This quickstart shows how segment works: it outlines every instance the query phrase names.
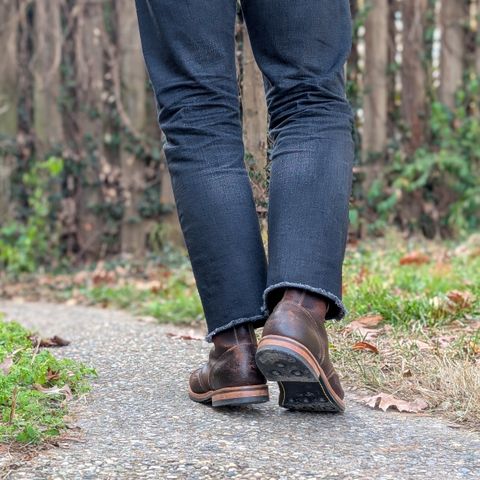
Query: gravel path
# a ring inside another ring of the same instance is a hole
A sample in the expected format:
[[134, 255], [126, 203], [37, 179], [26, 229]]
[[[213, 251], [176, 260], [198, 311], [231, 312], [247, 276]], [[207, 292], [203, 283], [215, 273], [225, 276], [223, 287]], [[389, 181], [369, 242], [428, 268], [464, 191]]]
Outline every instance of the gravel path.
[[240, 479], [431, 479], [435, 478], [462, 479], [480, 478], [480, 438], [477, 434], [450, 428], [442, 421], [426, 417], [374, 411], [349, 400], [345, 415], [332, 415], [288, 412], [277, 406], [277, 386], [271, 385], [272, 400], [268, 403], [236, 410], [216, 410], [191, 402], [185, 394], [189, 371], [204, 361], [210, 346], [202, 341], [185, 341], [165, 334], [178, 331], [173, 327], [139, 322], [126, 313], [89, 308], [42, 304], [17, 304], [0, 301], [0, 310], [25, 325], [39, 330], [43, 336], [57, 334], [72, 341], [70, 346], [57, 351], [95, 366], [99, 374], [92, 393], [86, 400], [74, 404], [75, 423], [83, 431], [82, 442], [69, 442], [68, 448], [55, 448], [42, 452], [34, 459], [10, 474], [10, 479]]

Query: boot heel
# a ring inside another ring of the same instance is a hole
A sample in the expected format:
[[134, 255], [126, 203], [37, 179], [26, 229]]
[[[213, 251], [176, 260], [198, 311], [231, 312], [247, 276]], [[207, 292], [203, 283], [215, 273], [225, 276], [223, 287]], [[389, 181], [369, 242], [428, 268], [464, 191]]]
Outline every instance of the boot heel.
[[251, 385], [253, 386], [233, 387], [224, 388], [215, 391], [211, 397], [212, 407], [231, 406], [254, 404], [267, 402], [269, 399], [268, 385]]
[[278, 382], [280, 389], [279, 405], [285, 408], [296, 410], [331, 412], [339, 412], [345, 410], [345, 403], [335, 393], [326, 376], [311, 352], [298, 342], [290, 338], [273, 335], [265, 337], [260, 341], [255, 359], [259, 369], [268, 380]]

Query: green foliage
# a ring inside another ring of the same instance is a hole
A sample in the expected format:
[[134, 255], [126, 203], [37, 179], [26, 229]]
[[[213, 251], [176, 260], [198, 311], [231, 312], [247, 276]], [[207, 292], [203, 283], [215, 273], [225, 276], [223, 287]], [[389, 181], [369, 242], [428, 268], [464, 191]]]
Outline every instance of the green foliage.
[[33, 272], [40, 263], [55, 264], [60, 259], [58, 221], [56, 217], [56, 201], [55, 194], [58, 190], [58, 185], [64, 164], [61, 158], [51, 157], [44, 161], [34, 163], [31, 169], [24, 173], [22, 180], [28, 194], [28, 206], [25, 221], [12, 221], [0, 227], [0, 265], [12, 273], [27, 272]]
[[[38, 350], [32, 345], [31, 333], [17, 323], [3, 321], [0, 315], [0, 368], [0, 399], [0, 443], [15, 440], [21, 442], [38, 442], [45, 438], [59, 434], [65, 426], [64, 418], [67, 408], [63, 391], [67, 391], [76, 396], [88, 391], [87, 377], [95, 375], [95, 371], [80, 363], [67, 359], [58, 359], [46, 350]], [[10, 360], [14, 362], [9, 367]]]
[[480, 80], [474, 77], [457, 95], [457, 106], [453, 112], [439, 102], [435, 102], [431, 105], [430, 128], [431, 141], [429, 145], [417, 150], [411, 158], [407, 159], [399, 152], [395, 155], [391, 165], [382, 177], [374, 181], [367, 196], [370, 205], [374, 205], [378, 216], [377, 221], [372, 223], [371, 229], [381, 229], [392, 220], [392, 215], [397, 217], [408, 216], [408, 205], [414, 204], [414, 209], [422, 211], [416, 217], [407, 221], [412, 229], [425, 227], [425, 223], [434, 224], [433, 229], [447, 232], [450, 236], [466, 234], [480, 229], [480, 142], [480, 116], [472, 113], [478, 110], [480, 103]]

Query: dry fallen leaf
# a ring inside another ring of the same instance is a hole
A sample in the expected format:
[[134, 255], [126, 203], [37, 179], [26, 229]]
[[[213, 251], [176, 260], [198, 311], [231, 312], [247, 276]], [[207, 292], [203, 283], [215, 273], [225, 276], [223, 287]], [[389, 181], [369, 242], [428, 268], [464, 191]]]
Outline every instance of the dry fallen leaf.
[[400, 265], [406, 265], [413, 264], [418, 265], [428, 263], [430, 262], [430, 257], [426, 254], [422, 252], [417, 251], [413, 251], [403, 256], [400, 260]]
[[116, 279], [116, 277], [115, 272], [111, 271], [107, 271], [98, 269], [93, 272], [92, 277], [92, 281], [95, 286], [97, 286], [103, 284], [114, 284]]
[[428, 300], [435, 310], [442, 312], [449, 313], [454, 313], [460, 310], [467, 308], [471, 306], [474, 300], [474, 296], [471, 292], [467, 291], [452, 290], [448, 292], [444, 295], [438, 295]]
[[39, 391], [46, 394], [51, 395], [64, 395], [67, 401], [72, 399], [73, 395], [69, 386], [65, 385], [61, 387], [56, 386], [48, 388], [42, 386], [38, 384], [34, 384], [34, 388]]
[[352, 347], [353, 350], [367, 350], [377, 354], [379, 353], [378, 348], [374, 345], [367, 342], [362, 341], [360, 342], [356, 342]]
[[367, 328], [355, 321], [354, 321], [349, 324], [343, 330], [345, 334], [357, 333], [365, 340], [372, 340], [376, 338], [379, 334], [383, 332], [383, 329], [377, 329]]
[[383, 319], [383, 315], [368, 315], [359, 318], [351, 322], [344, 328], [344, 332], [348, 334], [351, 333], [357, 333], [361, 335], [364, 340], [371, 340], [377, 337], [384, 329], [378, 329], [370, 328], [378, 325]]
[[376, 315], [369, 315], [358, 318], [355, 321], [361, 324], [366, 327], [373, 327], [378, 325], [379, 323], [383, 321], [383, 316], [378, 314]]
[[55, 380], [57, 380], [60, 378], [60, 374], [57, 372], [53, 371], [50, 369], [48, 369], [47, 373], [46, 378], [48, 382]]
[[428, 403], [422, 399], [416, 399], [413, 401], [407, 401], [398, 399], [392, 395], [383, 393], [380, 393], [372, 396], [362, 398], [361, 401], [372, 408], [380, 409], [386, 411], [390, 408], [394, 408], [401, 412], [416, 413], [428, 408]]
[[185, 340], [203, 340], [203, 338], [189, 335], [184, 335], [172, 333], [168, 332], [170, 333], [166, 333], [166, 337], [167, 336], [171, 338]]
[[460, 308], [467, 308], [473, 303], [474, 297], [472, 293], [468, 291], [453, 290], [446, 293], [446, 297], [454, 303]]
[[477, 343], [473, 341], [470, 341], [468, 345], [471, 350], [474, 354], [475, 355], [480, 355], [480, 344]]
[[9, 374], [10, 370], [13, 365], [13, 356], [7, 356], [0, 364], [0, 372], [2, 372], [5, 376]]
[[150, 281], [137, 281], [134, 283], [135, 289], [139, 290], [140, 291], [149, 291], [152, 293], [157, 293], [161, 291], [163, 286], [162, 282], [158, 280], [152, 280]]
[[56, 335], [50, 338], [39, 338], [35, 336], [31, 336], [29, 337], [33, 345], [46, 348], [59, 347], [68, 346], [71, 342], [60, 337]]

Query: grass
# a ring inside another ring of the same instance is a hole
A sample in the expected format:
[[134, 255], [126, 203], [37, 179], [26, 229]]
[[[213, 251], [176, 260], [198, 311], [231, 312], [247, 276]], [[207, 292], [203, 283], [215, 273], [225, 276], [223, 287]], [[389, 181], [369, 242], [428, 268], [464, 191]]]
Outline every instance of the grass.
[[[388, 237], [382, 240], [360, 244], [357, 249], [348, 249], [344, 264], [344, 301], [350, 311], [349, 320], [372, 313], [381, 314], [387, 322], [399, 328], [406, 328], [410, 330], [423, 327], [445, 325], [466, 315], [480, 315], [480, 250], [475, 256], [456, 254], [455, 250], [458, 246], [429, 242], [425, 240], [406, 241], [392, 231]], [[456, 311], [445, 308], [446, 294], [454, 290], [468, 292], [472, 299], [470, 304]], [[422, 252], [426, 263], [401, 265], [400, 261], [410, 251]]]
[[[429, 410], [480, 431], [480, 237], [475, 235], [462, 244], [437, 243], [419, 239], [406, 241], [392, 231], [386, 238], [364, 243], [347, 251], [344, 266], [344, 300], [350, 311], [346, 321], [330, 324], [332, 356], [347, 385], [371, 392], [391, 394], [406, 401], [421, 398], [428, 402]], [[369, 315], [380, 315], [383, 319], [377, 328], [350, 331], [348, 323]], [[366, 341], [378, 348], [378, 354], [365, 350], [356, 350], [352, 348], [357, 341]], [[400, 264], [408, 256], [424, 263]]]
[[99, 304], [129, 310], [136, 314], [154, 317], [163, 323], [196, 323], [203, 319], [203, 312], [201, 303], [190, 268], [179, 268], [158, 279], [145, 281], [133, 280], [114, 285], [106, 285], [86, 286], [79, 291], [87, 300], [94, 304]]
[[31, 339], [33, 334], [17, 323], [5, 321], [0, 317], [0, 443], [7, 443], [14, 441], [25, 443], [37, 443], [48, 438], [59, 435], [65, 427], [65, 416], [68, 410], [67, 399], [87, 392], [89, 388], [87, 378], [95, 373], [94, 370], [69, 359], [58, 359], [47, 350], [36, 348]]
[[351, 347], [358, 341], [363, 339], [361, 334], [346, 334], [342, 327], [335, 327], [330, 330], [332, 349], [332, 357], [346, 384], [361, 390], [361, 396], [366, 396], [368, 392], [393, 394], [396, 398], [413, 401], [418, 397], [428, 402], [430, 412], [439, 413], [454, 421], [462, 423], [475, 429], [480, 429], [480, 370], [478, 360], [479, 337], [477, 333], [462, 330], [448, 331], [454, 337], [449, 344], [442, 343], [446, 329], [426, 330], [414, 334], [394, 329], [381, 331], [374, 340], [369, 340], [378, 350], [378, 355], [365, 350], [356, 350]]
[[[343, 270], [343, 299], [349, 312], [345, 321], [329, 323], [335, 362], [348, 387], [368, 392], [392, 394], [405, 401], [420, 397], [428, 402], [430, 410], [480, 430], [480, 235], [474, 235], [460, 242], [437, 242], [416, 238], [406, 239], [392, 229], [385, 237], [348, 245]], [[204, 325], [202, 307], [188, 262], [179, 261], [175, 266], [145, 263], [141, 265], [100, 264], [89, 270], [61, 276], [48, 275], [19, 284], [3, 286], [3, 296], [31, 299], [32, 294], [43, 300], [53, 300], [126, 309], [136, 314], [152, 316], [163, 322]], [[381, 316], [382, 322], [374, 332], [366, 332], [350, 331], [348, 324], [369, 315]], [[379, 353], [352, 349], [355, 343], [362, 340], [373, 343]]]

